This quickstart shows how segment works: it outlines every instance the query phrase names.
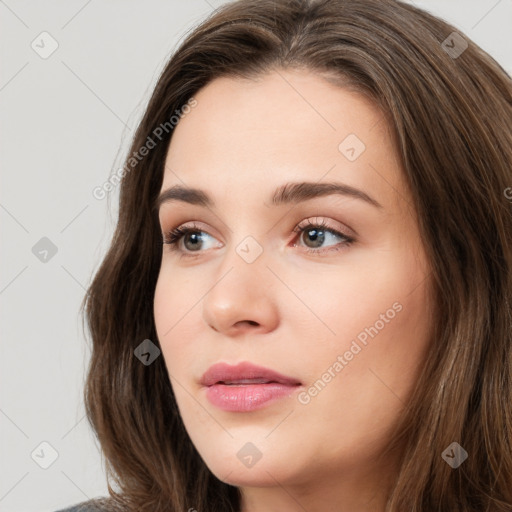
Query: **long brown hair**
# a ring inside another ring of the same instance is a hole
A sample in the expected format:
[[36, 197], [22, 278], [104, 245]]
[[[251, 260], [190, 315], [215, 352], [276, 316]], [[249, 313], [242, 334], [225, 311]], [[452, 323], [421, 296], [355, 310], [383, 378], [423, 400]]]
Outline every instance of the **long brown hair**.
[[[83, 301], [92, 342], [92, 352], [84, 396], [88, 418], [102, 448], [109, 480], [109, 508], [136, 511], [240, 511], [240, 490], [217, 479], [205, 465], [186, 433], [176, 403], [162, 356], [146, 367], [133, 353], [145, 338], [159, 346], [153, 316], [153, 299], [161, 258], [161, 230], [153, 205], [162, 184], [165, 157], [173, 131], [169, 120], [204, 86], [219, 76], [255, 77], [273, 69], [304, 68], [372, 97], [389, 124], [419, 220], [419, 228], [433, 272], [430, 276], [436, 307], [432, 320], [433, 336], [425, 365], [390, 446], [401, 446], [401, 465], [386, 509], [390, 512], [512, 511], [512, 194], [505, 193], [512, 185], [512, 81], [500, 64], [451, 25], [416, 7], [394, 0], [242, 0], [222, 6], [187, 36], [163, 70], [135, 135], [120, 185], [119, 215], [112, 243]], [[455, 470], [441, 456], [454, 441], [461, 445], [469, 457]], [[150, 140], [156, 143], [142, 159], [130, 160]]]

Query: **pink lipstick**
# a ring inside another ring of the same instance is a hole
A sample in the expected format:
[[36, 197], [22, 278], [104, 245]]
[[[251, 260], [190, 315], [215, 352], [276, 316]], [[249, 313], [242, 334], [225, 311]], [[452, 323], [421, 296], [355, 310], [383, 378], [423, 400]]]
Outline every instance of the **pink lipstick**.
[[206, 396], [212, 404], [226, 411], [235, 412], [247, 412], [259, 409], [273, 401], [290, 395], [302, 384], [297, 379], [283, 375], [270, 369], [254, 365], [248, 362], [244, 362], [233, 366], [223, 363], [218, 363], [210, 367], [203, 376], [200, 382], [206, 389]]

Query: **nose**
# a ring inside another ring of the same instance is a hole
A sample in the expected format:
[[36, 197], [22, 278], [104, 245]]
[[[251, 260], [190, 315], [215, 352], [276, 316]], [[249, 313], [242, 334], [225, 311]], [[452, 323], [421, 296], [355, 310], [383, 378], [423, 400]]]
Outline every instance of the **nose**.
[[226, 255], [218, 269], [209, 292], [205, 296], [202, 303], [204, 321], [214, 330], [227, 336], [235, 337], [250, 333], [262, 334], [274, 330], [279, 323], [278, 308], [275, 293], [277, 283], [275, 277], [266, 265], [266, 259], [263, 252], [254, 262], [248, 264], [233, 248]]

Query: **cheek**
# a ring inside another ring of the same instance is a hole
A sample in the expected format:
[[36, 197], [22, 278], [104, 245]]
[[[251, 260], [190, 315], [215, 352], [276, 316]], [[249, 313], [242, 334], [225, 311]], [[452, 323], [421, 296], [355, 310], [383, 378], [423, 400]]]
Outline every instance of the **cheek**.
[[423, 359], [430, 336], [432, 319], [428, 297], [428, 267], [423, 259], [408, 246], [401, 249], [375, 251], [371, 254], [358, 253], [351, 265], [345, 265], [337, 271], [316, 281], [311, 277], [306, 278], [301, 298], [308, 304], [322, 322], [316, 321], [316, 337], [313, 333], [313, 319], [308, 333], [299, 338], [309, 379], [315, 380], [341, 356], [346, 353], [347, 367], [351, 371], [344, 371], [346, 392], [350, 394], [367, 382], [372, 383], [382, 376], [381, 391], [386, 392], [386, 384], [403, 395], [416, 377], [418, 367]]
[[303, 417], [303, 428], [307, 428], [309, 418], [322, 418], [321, 425], [314, 428], [317, 435], [321, 430], [322, 446], [317, 448], [322, 457], [336, 459], [333, 450], [349, 454], [356, 460], [368, 451], [368, 457], [373, 450], [384, 446], [418, 377], [429, 339], [430, 329], [430, 318], [425, 309], [425, 290], [421, 285], [410, 294], [412, 287], [405, 285], [391, 291], [372, 294], [372, 289], [367, 289], [367, 302], [348, 302], [341, 293], [338, 299], [347, 307], [336, 315], [331, 316], [329, 321], [338, 335], [329, 342], [316, 344], [314, 350], [304, 348], [302, 357], [308, 386], [300, 398], [296, 418]]
[[174, 315], [173, 315], [175, 303], [174, 302], [174, 294], [170, 291], [170, 287], [166, 284], [160, 275], [155, 289], [154, 302], [154, 316], [155, 324], [160, 343], [165, 343], [166, 336], [165, 333], [173, 327]]
[[[189, 283], [180, 282], [179, 272], [174, 272], [171, 279], [162, 272], [158, 279], [155, 291], [154, 300], [154, 316], [156, 329], [158, 337], [167, 365], [171, 364], [179, 358], [185, 355], [184, 350], [187, 345], [190, 346], [190, 341], [187, 336], [183, 334], [183, 327], [187, 324], [188, 316], [194, 314], [194, 307], [200, 307], [197, 303], [200, 297], [196, 297], [197, 294], [190, 292], [195, 288]], [[171, 351], [173, 355], [171, 359], [168, 356]]]
[[430, 317], [427, 307], [424, 287], [419, 287], [411, 293], [409, 288], [380, 291], [367, 290], [366, 300], [362, 303], [353, 297], [348, 299], [345, 295], [337, 297], [331, 294], [331, 298], [337, 305], [332, 309], [329, 303], [322, 311], [317, 304], [323, 321], [335, 335], [318, 336], [312, 327], [301, 336], [297, 333], [295, 349], [302, 352], [305, 373], [312, 382], [339, 360], [343, 366], [343, 370], [337, 365], [337, 375], [343, 371], [345, 381], [343, 392], [351, 394], [368, 381], [374, 381], [380, 374], [387, 384], [401, 393], [413, 377], [423, 358], [430, 332]]
[[194, 307], [200, 307], [199, 302], [204, 293], [190, 275], [178, 269], [163, 258], [161, 269], [158, 278], [155, 290], [154, 299], [154, 316], [157, 329], [163, 337], [160, 341], [164, 342], [167, 337], [176, 330], [179, 330], [183, 323], [187, 321], [188, 315], [194, 314]]
[[203, 371], [208, 364], [206, 347], [204, 341], [208, 336], [207, 329], [211, 329], [205, 324], [203, 317], [203, 299], [211, 286], [206, 276], [206, 271], [197, 272], [193, 275], [189, 272], [181, 271], [175, 268], [167, 268], [163, 265], [155, 290], [154, 299], [154, 317], [156, 330], [162, 353], [169, 375], [177, 397], [182, 394], [182, 388], [177, 384], [191, 381], [193, 371]]

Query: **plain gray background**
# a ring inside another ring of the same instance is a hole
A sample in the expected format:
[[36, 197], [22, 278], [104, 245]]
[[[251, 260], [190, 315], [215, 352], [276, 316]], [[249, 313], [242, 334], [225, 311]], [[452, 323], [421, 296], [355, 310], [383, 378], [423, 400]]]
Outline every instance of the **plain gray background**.
[[[78, 311], [84, 292], [108, 245], [117, 211], [117, 189], [109, 195], [111, 204], [94, 198], [91, 191], [104, 183], [119, 166], [161, 69], [187, 31], [224, 2], [220, 0], [157, 1], [111, 0], [30, 1], [0, 0], [1, 39], [0, 106], [2, 186], [0, 200], [0, 214], [2, 231], [0, 289], [2, 342], [1, 347], [0, 429], [1, 435], [0, 511], [53, 511], [90, 498], [108, 494], [99, 448], [85, 418], [81, 392], [91, 348], [83, 334]], [[417, 0], [411, 2], [445, 19], [474, 40], [512, 74], [512, 0]]]

